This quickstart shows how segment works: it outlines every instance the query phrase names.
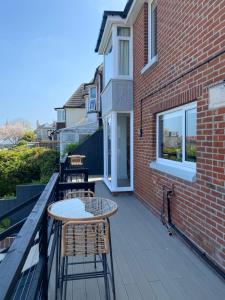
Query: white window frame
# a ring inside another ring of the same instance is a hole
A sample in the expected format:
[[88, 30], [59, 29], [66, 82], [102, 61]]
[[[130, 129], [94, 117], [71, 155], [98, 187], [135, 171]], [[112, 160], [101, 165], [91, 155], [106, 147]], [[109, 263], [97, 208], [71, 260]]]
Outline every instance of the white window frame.
[[[133, 67], [132, 63], [133, 59], [132, 44], [132, 38], [133, 34], [132, 27], [121, 25], [117, 25], [115, 28], [114, 34], [115, 36], [115, 44], [116, 44], [115, 48], [115, 52], [116, 60], [115, 59], [116, 64], [115, 68], [116, 74], [116, 78], [123, 79], [131, 79], [133, 72]], [[119, 41], [122, 41], [125, 40], [129, 42], [129, 74], [127, 75], [120, 75], [119, 72]], [[118, 27], [126, 27], [130, 29], [130, 36], [121, 36], [117, 35], [118, 29]]]
[[[113, 79], [133, 80], [133, 31], [133, 27], [131, 26], [127, 26], [123, 24], [119, 23], [121, 24], [113, 24], [106, 43], [105, 45], [104, 52], [104, 65], [105, 67], [105, 63], [106, 55], [109, 50], [109, 46], [110, 40], [111, 38], [112, 44], [112, 71], [111, 78], [109, 78], [107, 82], [106, 80], [106, 76], [105, 69], [104, 67], [104, 86], [103, 92], [105, 90], [112, 78]], [[127, 75], [119, 75], [119, 40], [128, 40], [129, 42], [129, 74]], [[118, 36], [117, 33], [117, 28], [120, 27], [126, 27], [130, 29], [130, 36]]]
[[[103, 81], [104, 79], [104, 89], [107, 86], [110, 81], [114, 76], [114, 54], [115, 50], [114, 49], [114, 45], [113, 45], [114, 43], [113, 32], [111, 32], [107, 40], [107, 41], [104, 53], [104, 69], [103, 67], [104, 76]], [[105, 67], [106, 63], [106, 56], [110, 51], [111, 49], [112, 61], [112, 65], [113, 63], [112, 70], [112, 75], [111, 73], [112, 78], [109, 78], [107, 82], [106, 79]]]
[[[196, 109], [197, 109], [197, 104], [198, 103], [194, 102], [193, 103], [177, 107], [178, 108], [171, 109], [157, 114], [157, 121], [156, 136], [157, 134], [156, 141], [156, 160], [158, 163], [173, 167], [181, 168], [185, 168], [189, 169], [196, 170], [196, 164], [195, 162], [191, 162], [185, 161], [185, 134], [186, 130], [185, 125], [186, 127], [185, 120], [185, 114], [187, 110]], [[182, 115], [182, 162], [180, 162], [169, 160], [159, 157], [159, 117], [163, 115], [169, 114], [175, 112], [177, 112], [180, 111]]]
[[[133, 143], [133, 111], [129, 111], [117, 112], [114, 111], [103, 117], [104, 131], [104, 181], [106, 185], [107, 185], [111, 192], [118, 192], [133, 191], [134, 188], [133, 183]], [[130, 114], [130, 186], [124, 187], [118, 187], [117, 184], [117, 144], [118, 140], [117, 131], [117, 116], [118, 112], [120, 115], [121, 113]], [[108, 118], [111, 118], [111, 181], [108, 180], [108, 153], [107, 128], [107, 124]]]
[[[158, 61], [158, 54], [157, 54], [152, 58], [151, 52], [152, 46], [152, 34], [151, 36], [152, 28], [151, 23], [152, 15], [152, 11], [151, 6], [153, 1], [156, 1], [154, 0], [148, 0], [148, 62], [141, 71], [141, 74], [144, 74], [152, 65]], [[156, 33], [157, 35], [157, 32]]]
[[57, 110], [57, 121], [58, 123], [62, 123], [66, 122], [66, 114], [64, 109], [61, 109]]
[[[91, 86], [90, 88], [89, 86], [89, 91], [88, 106], [88, 112], [95, 112], [97, 109], [97, 87], [95, 86]], [[94, 88], [95, 88], [96, 92], [96, 96], [95, 98], [91, 98], [91, 89]], [[91, 108], [91, 103], [93, 103], [94, 101], [94, 109]]]

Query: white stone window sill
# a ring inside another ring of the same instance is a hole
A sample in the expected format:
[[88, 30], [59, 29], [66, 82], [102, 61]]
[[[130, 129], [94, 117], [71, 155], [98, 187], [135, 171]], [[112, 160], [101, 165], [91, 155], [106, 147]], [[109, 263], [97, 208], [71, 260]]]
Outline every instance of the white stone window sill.
[[158, 58], [157, 54], [156, 56], [152, 58], [150, 62], [147, 62], [149, 63], [145, 65], [141, 71], [141, 73], [142, 75], [156, 63], [157, 63], [158, 59]]
[[196, 180], [196, 170], [182, 166], [178, 167], [179, 166], [173, 166], [164, 164], [156, 161], [152, 161], [149, 165], [152, 169], [160, 171], [168, 174], [182, 179], [191, 182], [195, 182]]

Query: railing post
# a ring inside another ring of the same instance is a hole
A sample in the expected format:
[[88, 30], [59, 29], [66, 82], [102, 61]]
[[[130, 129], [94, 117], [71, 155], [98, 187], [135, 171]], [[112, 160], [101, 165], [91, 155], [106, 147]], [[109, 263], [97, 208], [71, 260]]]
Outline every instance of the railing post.
[[61, 161], [60, 164], [60, 181], [62, 182], [63, 181], [64, 167], [64, 162]]
[[48, 300], [48, 225], [47, 212], [45, 212], [42, 222], [42, 225], [40, 233], [40, 243], [39, 247], [40, 251], [40, 257], [43, 261], [42, 281], [42, 299], [47, 300]]
[[85, 182], [88, 182], [88, 170], [87, 169], [83, 172], [85, 172]]

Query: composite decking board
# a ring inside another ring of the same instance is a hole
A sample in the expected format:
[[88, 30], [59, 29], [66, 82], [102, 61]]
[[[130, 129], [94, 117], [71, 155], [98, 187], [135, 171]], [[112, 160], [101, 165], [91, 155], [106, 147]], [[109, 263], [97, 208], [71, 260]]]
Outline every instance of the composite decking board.
[[[170, 237], [158, 218], [154, 215], [140, 202], [133, 196], [112, 196], [102, 182], [97, 182], [96, 187], [96, 195], [110, 198], [118, 203], [119, 208], [117, 214], [111, 217], [112, 242], [113, 250], [117, 300], [164, 300], [168, 299], [177, 300], [220, 300], [224, 298], [225, 292], [225, 283], [196, 255], [180, 240], [176, 236]], [[104, 283], [103, 279], [93, 279], [89, 280], [81, 280], [71, 282], [71, 288], [72, 292], [67, 294], [67, 300], [75, 299], [82, 300], [95, 299], [104, 300], [105, 296]], [[76, 271], [89, 270], [88, 266], [76, 266]]]
[[145, 281], [141, 283], [137, 283], [137, 286], [139, 290], [141, 295], [141, 299], [146, 300], [157, 300], [157, 298], [154, 292], [150, 283], [146, 281]]
[[171, 298], [168, 293], [168, 292], [163, 285], [161, 281], [154, 281], [156, 282], [152, 282], [151, 285], [153, 289], [155, 296], [156, 294], [156, 299], [161, 300], [174, 300], [174, 298]]
[[[85, 279], [86, 289], [87, 300], [99, 300], [100, 298], [100, 294], [98, 282], [96, 279], [87, 279], [86, 281]], [[85, 264], [84, 267], [84, 272], [90, 272], [95, 270], [93, 264]], [[93, 255], [92, 257], [88, 257], [87, 260], [93, 260]], [[99, 265], [99, 270], [101, 270], [101, 268]]]
[[137, 285], [138, 284], [125, 284], [125, 287], [128, 297], [129, 300], [135, 300], [139, 299], [141, 300], [143, 299], [141, 295], [140, 291]]

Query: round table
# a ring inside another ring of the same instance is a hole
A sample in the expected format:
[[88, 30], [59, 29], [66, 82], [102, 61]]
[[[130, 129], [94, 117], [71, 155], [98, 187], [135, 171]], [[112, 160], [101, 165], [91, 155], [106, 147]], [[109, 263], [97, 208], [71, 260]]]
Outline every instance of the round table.
[[86, 198], [72, 198], [59, 201], [52, 204], [48, 207], [48, 212], [49, 216], [50, 216], [56, 220], [65, 222], [72, 221], [85, 221], [107, 218], [115, 214], [118, 208], [116, 203], [112, 200], [100, 197], [90, 197]]
[[[56, 274], [55, 278], [56, 282], [55, 286], [56, 290], [55, 292], [57, 296], [57, 288], [59, 287], [60, 269], [61, 235], [61, 227], [63, 222], [76, 221], [88, 221], [100, 219], [106, 219], [108, 223], [109, 227], [109, 239], [110, 249], [112, 249], [110, 224], [109, 217], [116, 213], [118, 209], [117, 204], [112, 200], [100, 197], [81, 197], [79, 198], [73, 198], [61, 200], [51, 204], [48, 208], [48, 215], [54, 219], [55, 219], [56, 223], [55, 234], [56, 232], [56, 258], [57, 260], [55, 266], [56, 267], [55, 274]], [[110, 257], [111, 269], [113, 273], [113, 263], [112, 250], [110, 250]], [[94, 260], [96, 266], [96, 254]], [[112, 279], [114, 287], [114, 276]]]

